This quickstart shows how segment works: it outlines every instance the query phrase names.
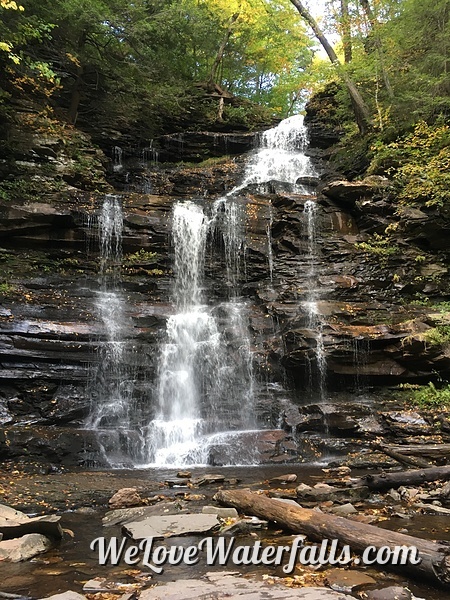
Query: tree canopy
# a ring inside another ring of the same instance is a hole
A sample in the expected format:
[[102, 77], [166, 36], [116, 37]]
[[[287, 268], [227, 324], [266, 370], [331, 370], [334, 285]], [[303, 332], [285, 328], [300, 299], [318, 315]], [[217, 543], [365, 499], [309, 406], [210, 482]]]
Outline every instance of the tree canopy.
[[9, 94], [20, 91], [25, 75], [31, 83], [47, 87], [52, 96], [50, 103], [64, 111], [71, 123], [89, 121], [100, 124], [106, 117], [124, 127], [134, 125], [152, 132], [194, 118], [199, 106], [195, 84], [215, 79], [214, 83], [234, 94], [268, 107], [273, 114], [284, 115], [295, 103], [299, 87], [312, 57], [312, 42], [288, 1], [267, 2], [259, 0], [105, 0], [24, 0], [20, 6], [9, 0], [2, 0], [2, 24], [0, 30], [0, 66], [8, 74], [2, 92]]
[[[30, 93], [63, 118], [80, 126], [129, 128], [149, 136], [166, 131], [180, 129], [200, 121], [213, 124], [218, 118], [216, 103], [205, 101], [205, 89], [225, 91], [243, 101], [226, 103], [224, 117], [250, 125], [249, 114], [262, 110], [267, 115], [283, 117], [301, 110], [308, 92], [333, 80], [351, 82], [368, 110], [367, 119], [373, 129], [389, 142], [401, 131], [408, 132], [420, 120], [448, 119], [450, 109], [449, 0], [329, 0], [326, 18], [319, 23], [326, 35], [339, 34], [342, 41], [335, 48], [340, 61], [333, 61], [337, 69], [327, 67], [314, 56], [318, 48], [306, 20], [299, 15], [292, 0], [82, 0], [20, 0], [0, 0], [0, 116], [6, 114], [10, 100]], [[349, 99], [342, 93], [342, 120], [351, 127]]]

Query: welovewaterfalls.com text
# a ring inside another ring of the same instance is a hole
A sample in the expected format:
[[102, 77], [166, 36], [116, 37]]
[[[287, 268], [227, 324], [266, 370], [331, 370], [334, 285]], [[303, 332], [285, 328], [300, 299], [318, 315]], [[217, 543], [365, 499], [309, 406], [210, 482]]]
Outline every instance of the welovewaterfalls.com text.
[[91, 542], [90, 548], [98, 553], [98, 561], [100, 565], [117, 565], [122, 561], [129, 565], [139, 565], [148, 568], [159, 575], [167, 565], [196, 565], [202, 560], [209, 566], [231, 566], [252, 565], [281, 566], [285, 574], [291, 574], [297, 564], [305, 566], [318, 565], [332, 565], [365, 564], [392, 565], [417, 564], [421, 562], [417, 548], [412, 546], [384, 547], [367, 546], [359, 558], [354, 556], [349, 545], [339, 546], [338, 540], [330, 540], [324, 539], [320, 545], [304, 545], [304, 537], [295, 537], [291, 545], [263, 545], [259, 540], [250, 545], [238, 545], [235, 538], [213, 537], [204, 538], [196, 544], [188, 546], [158, 544], [154, 538], [146, 538], [134, 545], [128, 545], [125, 538], [112, 537], [108, 540], [104, 537], [99, 537]]

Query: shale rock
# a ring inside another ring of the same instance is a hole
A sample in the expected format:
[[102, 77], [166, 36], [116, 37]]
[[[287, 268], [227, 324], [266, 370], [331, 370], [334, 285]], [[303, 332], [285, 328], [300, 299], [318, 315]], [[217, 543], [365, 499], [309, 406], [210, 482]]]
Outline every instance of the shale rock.
[[218, 526], [217, 514], [198, 514], [190, 513], [188, 514], [153, 516], [126, 523], [123, 527], [126, 534], [136, 540], [152, 537], [153, 538], [166, 538], [189, 534], [199, 534], [211, 531]]
[[349, 596], [324, 588], [307, 588], [297, 589], [275, 584], [270, 584], [260, 581], [241, 578], [235, 573], [225, 573], [209, 573], [202, 579], [181, 580], [164, 584], [142, 592], [139, 600], [205, 600], [209, 599], [220, 600], [253, 600], [257, 598], [265, 598], [269, 600], [289, 600], [293, 599], [310, 600], [354, 600]]

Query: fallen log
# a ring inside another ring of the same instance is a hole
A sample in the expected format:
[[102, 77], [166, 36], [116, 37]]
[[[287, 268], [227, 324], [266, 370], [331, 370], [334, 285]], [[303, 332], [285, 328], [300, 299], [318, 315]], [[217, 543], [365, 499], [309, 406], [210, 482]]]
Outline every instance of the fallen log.
[[381, 444], [374, 444], [370, 447], [373, 449], [383, 453], [392, 458], [398, 462], [402, 464], [410, 465], [421, 468], [427, 468], [432, 466], [430, 462], [418, 457], [414, 457], [406, 456], [399, 452]]
[[242, 513], [256, 516], [276, 523], [283, 528], [296, 533], [305, 534], [311, 541], [336, 540], [342, 545], [349, 545], [352, 552], [362, 555], [369, 546], [378, 549], [389, 547], [392, 551], [401, 546], [417, 548], [421, 560], [419, 564], [381, 564], [373, 563], [373, 567], [392, 570], [421, 580], [426, 579], [436, 585], [450, 588], [450, 547], [443, 544], [383, 529], [374, 525], [366, 524], [300, 507], [247, 490], [220, 490], [213, 498], [224, 505], [236, 507]]
[[398, 452], [404, 455], [423, 456], [434, 458], [445, 458], [450, 459], [450, 444], [410, 444], [406, 445], [386, 445], [385, 449]]
[[450, 480], [450, 466], [445, 466], [441, 467], [433, 467], [422, 469], [406, 471], [383, 473], [376, 475], [369, 474], [353, 482], [353, 486], [367, 486], [371, 490], [381, 491], [402, 486], [415, 485], [419, 485], [426, 482], [440, 481], [446, 481]]

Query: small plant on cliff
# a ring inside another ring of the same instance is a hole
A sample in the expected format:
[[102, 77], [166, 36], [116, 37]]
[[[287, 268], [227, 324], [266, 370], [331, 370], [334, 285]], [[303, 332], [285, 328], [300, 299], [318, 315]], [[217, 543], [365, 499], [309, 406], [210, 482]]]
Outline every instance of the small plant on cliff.
[[397, 245], [393, 244], [391, 239], [376, 233], [366, 242], [355, 243], [355, 247], [367, 254], [379, 257], [382, 261], [386, 261], [389, 257], [398, 253], [400, 248]]
[[15, 292], [16, 290], [14, 286], [6, 282], [2, 283], [0, 283], [0, 296], [9, 296]]
[[146, 251], [145, 249], [141, 248], [140, 250], [134, 253], [127, 254], [124, 258], [124, 262], [133, 264], [137, 263], [145, 263], [154, 262], [157, 258], [158, 254], [155, 252]]
[[411, 391], [411, 401], [417, 406], [425, 408], [433, 408], [450, 406], [450, 385], [448, 384], [438, 389], [431, 381], [427, 386], [421, 386], [417, 389]]
[[422, 334], [423, 340], [432, 346], [441, 346], [445, 345], [450, 344], [450, 325], [438, 325]]

